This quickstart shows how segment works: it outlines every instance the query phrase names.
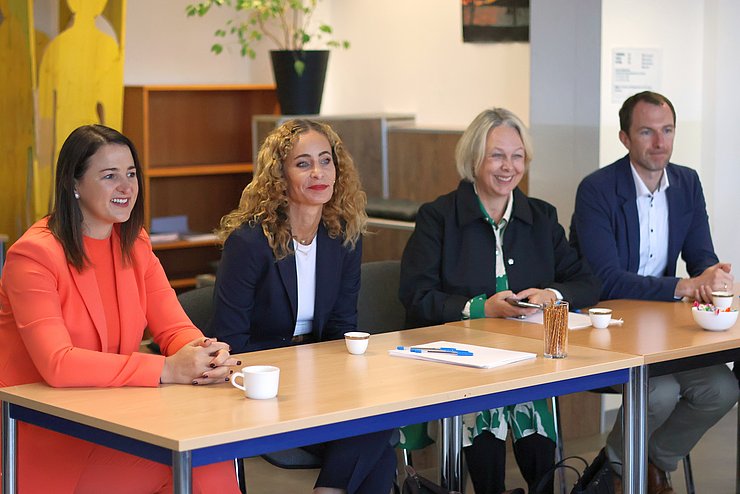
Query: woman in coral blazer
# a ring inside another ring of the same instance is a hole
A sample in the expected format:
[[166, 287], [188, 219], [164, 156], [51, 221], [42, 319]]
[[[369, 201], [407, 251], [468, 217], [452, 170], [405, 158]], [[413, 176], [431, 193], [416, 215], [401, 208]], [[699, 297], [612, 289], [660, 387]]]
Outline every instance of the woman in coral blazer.
[[[37, 222], [9, 250], [0, 286], [0, 387], [43, 381], [54, 387], [76, 387], [157, 386], [162, 383], [208, 384], [228, 380], [229, 366], [239, 364], [229, 354], [228, 345], [204, 337], [183, 312], [143, 229], [143, 202], [138, 198], [142, 183], [140, 166], [134, 147], [128, 139], [113, 129], [97, 125], [80, 127], [71, 134], [62, 147], [57, 167], [55, 207], [49, 217]], [[23, 423], [18, 430], [18, 485], [20, 493], [136, 493], [171, 492], [171, 470], [166, 466]], [[239, 493], [233, 467], [227, 462], [194, 469], [195, 492]], [[138, 353], [143, 333], [147, 326], [164, 355]]]

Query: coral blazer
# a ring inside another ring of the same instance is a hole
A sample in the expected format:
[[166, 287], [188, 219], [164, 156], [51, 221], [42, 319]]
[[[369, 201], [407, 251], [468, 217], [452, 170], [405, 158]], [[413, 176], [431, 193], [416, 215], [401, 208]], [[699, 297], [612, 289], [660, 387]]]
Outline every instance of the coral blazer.
[[[164, 363], [164, 356], [138, 353], [144, 330], [148, 327], [165, 355], [170, 355], [202, 334], [190, 321], [179, 304], [145, 233], [134, 243], [132, 264], [125, 265], [120, 252], [114, 253], [121, 331], [120, 354], [103, 353], [102, 349], [107, 347], [105, 316], [94, 270], [84, 268], [81, 273], [67, 263], [62, 246], [49, 230], [45, 219], [36, 223], [9, 249], [0, 285], [0, 387], [43, 381], [55, 387], [157, 386]], [[19, 486], [23, 492], [71, 492], [76, 484], [92, 444], [21, 423], [19, 430]], [[114, 246], [119, 241], [118, 230], [113, 228]]]

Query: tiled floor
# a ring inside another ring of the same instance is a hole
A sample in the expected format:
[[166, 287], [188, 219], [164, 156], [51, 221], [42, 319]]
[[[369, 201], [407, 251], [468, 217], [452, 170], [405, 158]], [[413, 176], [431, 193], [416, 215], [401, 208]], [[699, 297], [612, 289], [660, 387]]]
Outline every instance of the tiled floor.
[[[726, 415], [716, 426], [709, 431], [693, 451], [691, 456], [697, 494], [735, 494], [737, 420], [736, 409]], [[316, 476], [316, 470], [286, 470], [275, 468], [259, 458], [246, 460], [246, 475], [249, 494], [310, 493]], [[603, 434], [565, 442], [566, 455], [580, 455], [590, 461], [604, 444]], [[507, 481], [510, 488], [525, 485], [511, 456], [507, 461]], [[673, 485], [677, 493], [686, 493], [682, 468], [677, 471], [673, 475]], [[437, 476], [433, 467], [420, 472], [433, 478]], [[473, 494], [472, 486], [468, 485], [465, 493]], [[574, 478], [568, 478], [568, 482], [573, 482]]]

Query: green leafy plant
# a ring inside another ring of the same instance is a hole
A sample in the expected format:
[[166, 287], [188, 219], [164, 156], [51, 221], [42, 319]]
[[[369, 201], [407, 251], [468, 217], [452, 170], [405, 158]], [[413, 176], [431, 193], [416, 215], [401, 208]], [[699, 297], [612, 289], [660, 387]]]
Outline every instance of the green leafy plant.
[[[276, 44], [278, 49], [298, 52], [303, 51], [305, 46], [312, 41], [323, 43], [327, 48], [349, 48], [349, 41], [339, 41], [331, 38], [333, 31], [330, 25], [321, 23], [312, 30], [311, 19], [319, 0], [210, 0], [187, 5], [186, 10], [187, 16], [203, 17], [214, 7], [226, 6], [234, 9], [236, 15], [227, 21], [225, 26], [214, 33], [219, 38], [236, 37], [236, 41], [240, 47], [240, 55], [255, 58], [256, 54], [253, 44], [267, 37]], [[305, 66], [300, 57], [295, 57], [294, 67], [298, 75], [302, 74]], [[210, 50], [219, 55], [224, 49], [224, 42], [215, 42]]]

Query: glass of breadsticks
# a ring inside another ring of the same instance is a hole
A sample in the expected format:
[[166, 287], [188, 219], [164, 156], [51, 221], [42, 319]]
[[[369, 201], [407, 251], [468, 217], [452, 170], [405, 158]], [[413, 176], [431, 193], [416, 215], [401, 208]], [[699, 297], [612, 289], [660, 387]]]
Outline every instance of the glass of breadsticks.
[[568, 320], [569, 304], [565, 301], [558, 301], [554, 303], [546, 305], [543, 311], [544, 321], [544, 356], [548, 358], [563, 358], [567, 356], [568, 333]]

